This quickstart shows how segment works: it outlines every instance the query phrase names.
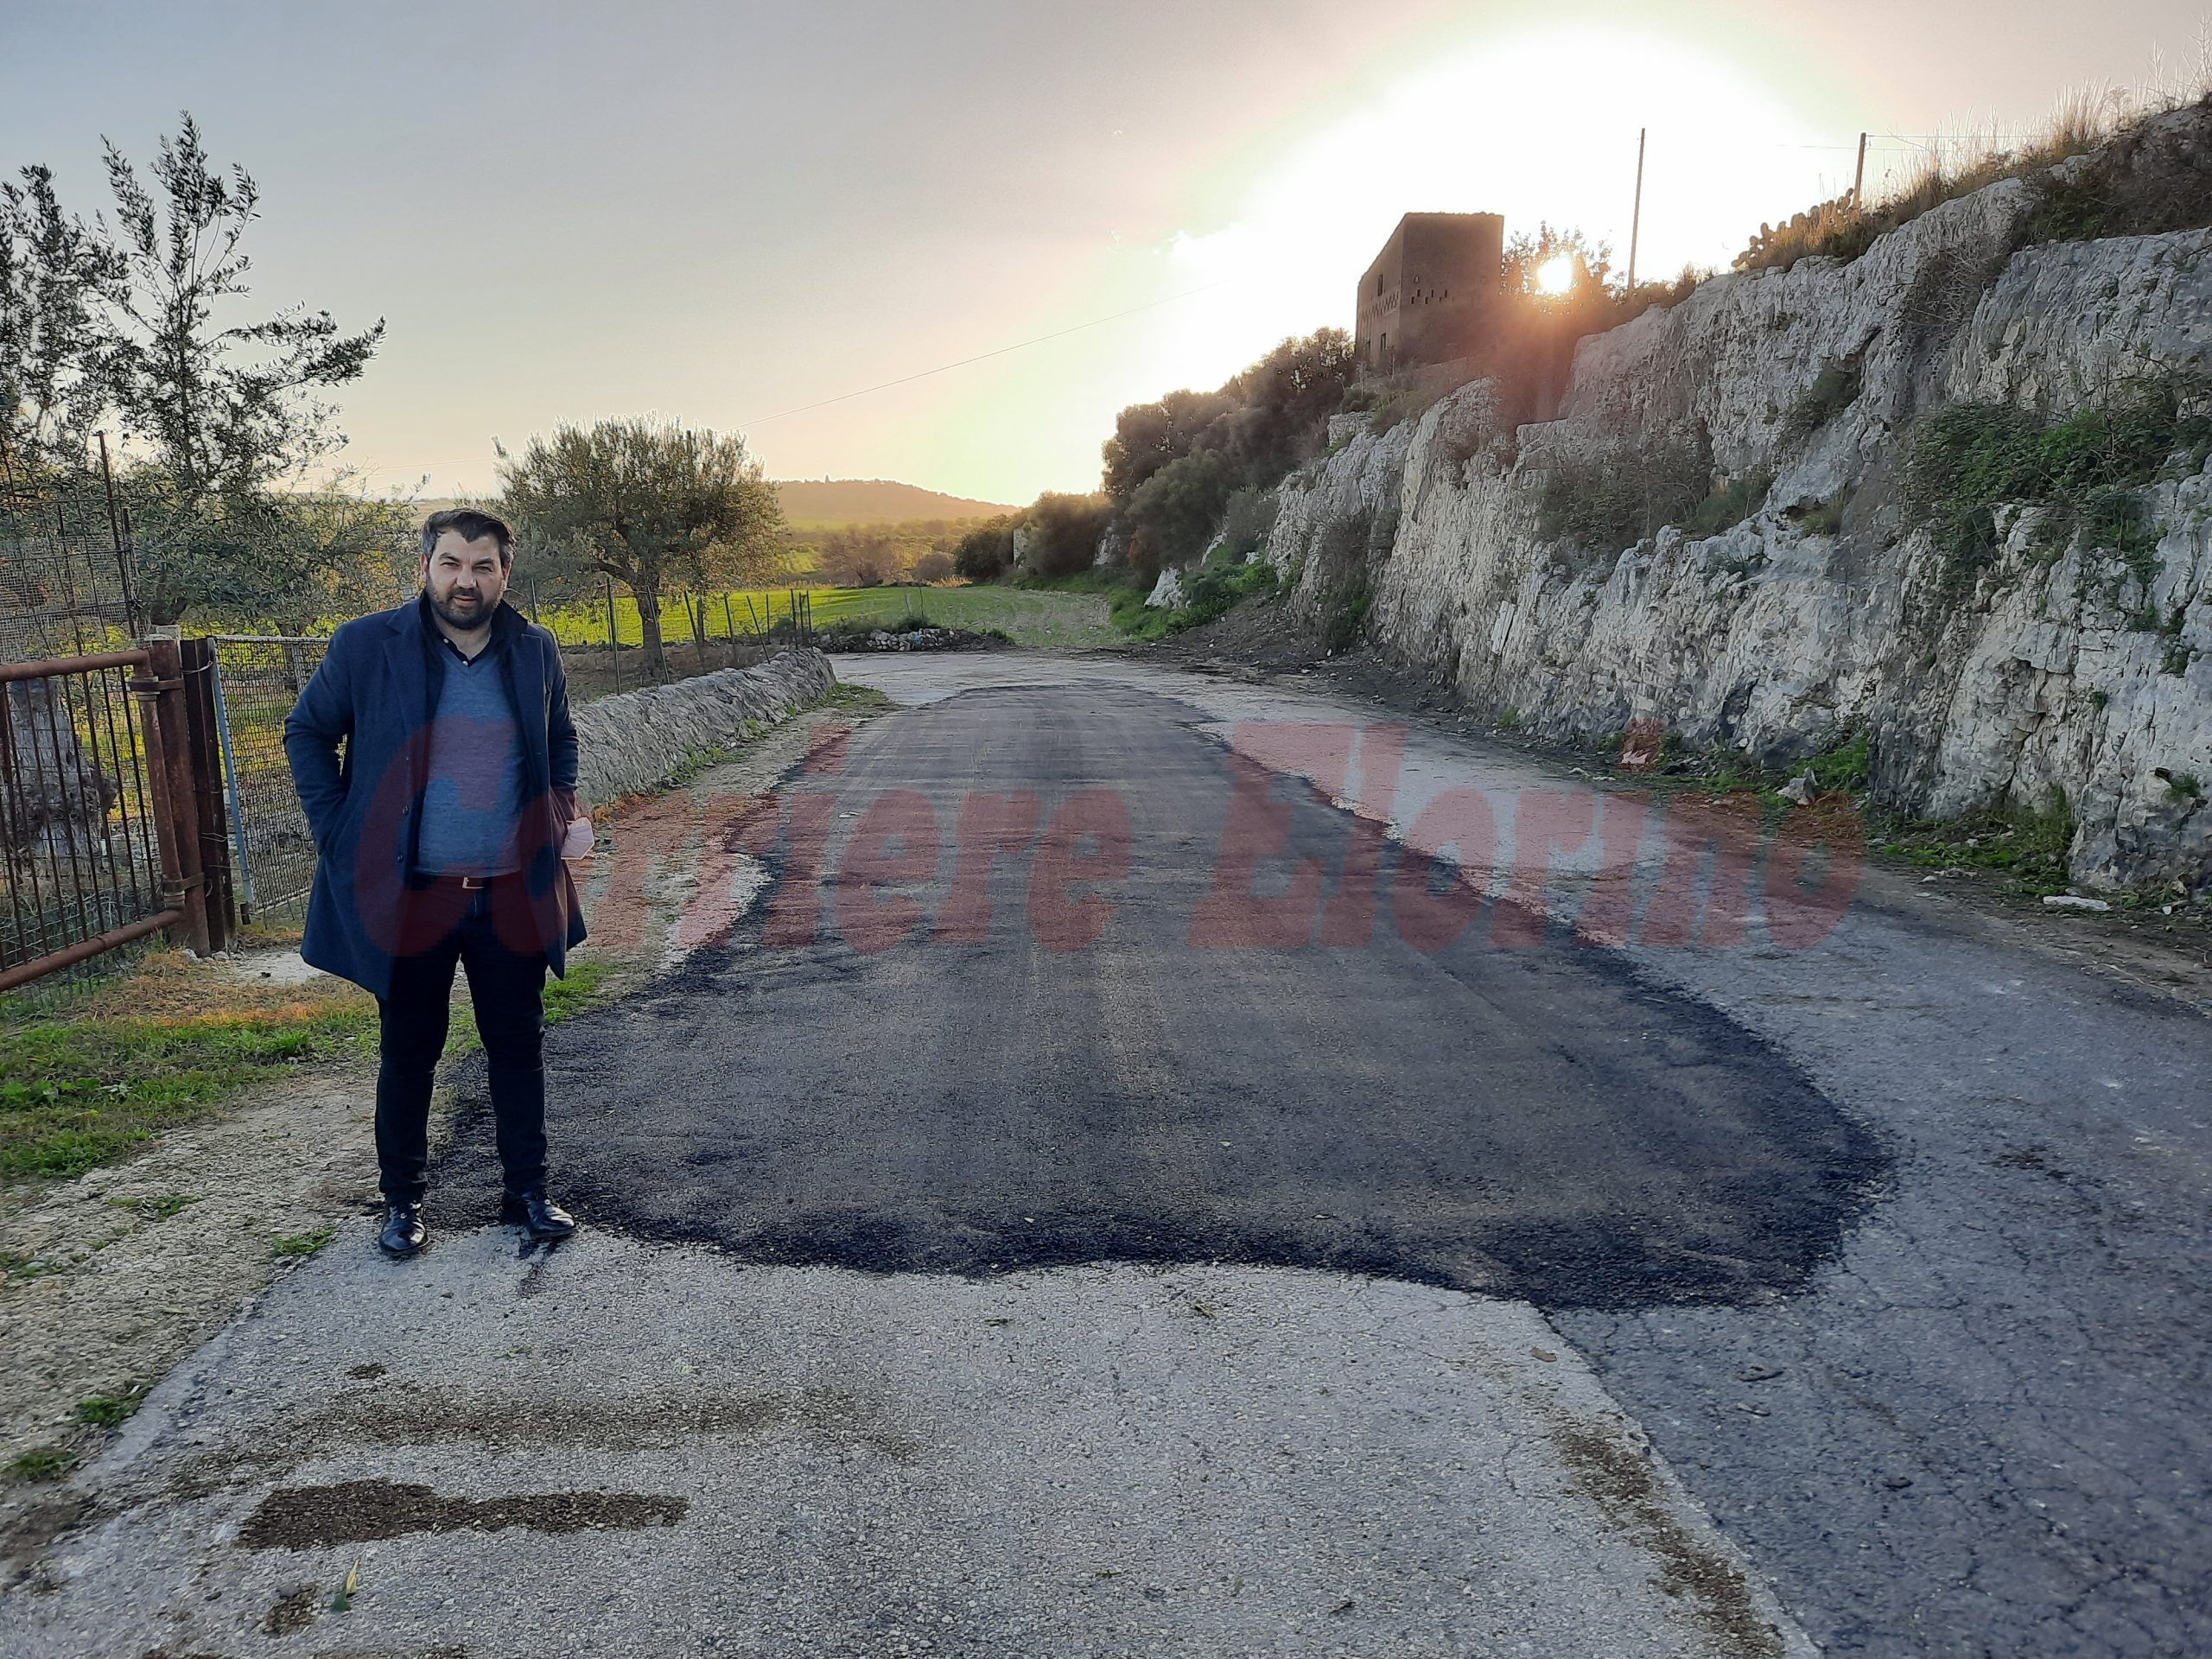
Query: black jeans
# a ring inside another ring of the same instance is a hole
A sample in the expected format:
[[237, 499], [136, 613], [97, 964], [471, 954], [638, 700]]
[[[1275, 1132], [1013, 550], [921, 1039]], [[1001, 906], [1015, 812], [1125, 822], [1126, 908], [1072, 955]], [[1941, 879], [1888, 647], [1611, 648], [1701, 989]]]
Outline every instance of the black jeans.
[[486, 1052], [497, 1144], [508, 1193], [542, 1192], [545, 1177], [543, 985], [548, 963], [542, 951], [519, 955], [501, 938], [492, 913], [493, 889], [469, 893], [455, 922], [427, 948], [395, 959], [390, 994], [380, 1001], [380, 1063], [377, 1090], [375, 1131], [382, 1189], [387, 1202], [420, 1202], [427, 1191], [427, 1128], [435, 1069], [447, 1038], [451, 992], [456, 961], [465, 969], [478, 1030]]

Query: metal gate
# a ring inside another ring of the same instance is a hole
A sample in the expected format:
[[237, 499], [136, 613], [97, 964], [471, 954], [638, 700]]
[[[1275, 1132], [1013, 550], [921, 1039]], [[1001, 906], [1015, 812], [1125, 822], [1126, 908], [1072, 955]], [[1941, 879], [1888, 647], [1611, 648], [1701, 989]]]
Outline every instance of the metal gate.
[[60, 971], [163, 928], [203, 956], [227, 944], [233, 913], [213, 707], [213, 657], [207, 641], [155, 638], [132, 649], [0, 665], [0, 992]]

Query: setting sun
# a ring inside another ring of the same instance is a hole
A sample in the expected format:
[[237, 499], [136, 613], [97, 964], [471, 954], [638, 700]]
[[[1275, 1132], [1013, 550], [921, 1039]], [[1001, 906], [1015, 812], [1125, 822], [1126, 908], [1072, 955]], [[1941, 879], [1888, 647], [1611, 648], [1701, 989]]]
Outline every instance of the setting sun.
[[1575, 276], [1574, 262], [1572, 255], [1561, 254], [1544, 262], [1536, 271], [1536, 284], [1538, 291], [1545, 295], [1558, 296], [1567, 294], [1573, 286]]

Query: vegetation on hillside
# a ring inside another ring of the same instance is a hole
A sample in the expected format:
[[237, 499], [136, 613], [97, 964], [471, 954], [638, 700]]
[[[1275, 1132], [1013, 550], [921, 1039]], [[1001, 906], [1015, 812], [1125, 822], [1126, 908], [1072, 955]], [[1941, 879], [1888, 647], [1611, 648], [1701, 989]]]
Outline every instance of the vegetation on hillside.
[[[2202, 73], [2186, 89], [2166, 88], [2132, 96], [2109, 90], [2069, 95], [2042, 129], [2018, 144], [2004, 145], [1993, 136], [1969, 135], [1930, 144], [1900, 185], [1862, 201], [1848, 192], [1807, 209], [1778, 225], [1764, 224], [1733, 264], [1738, 271], [1789, 265], [1812, 254], [1855, 260], [1881, 236], [1945, 202], [2012, 177], [2031, 180], [2040, 199], [2023, 238], [2031, 243], [2158, 232], [2212, 225], [2212, 161], [2202, 130], [2160, 129], [2152, 118], [2190, 105], [2212, 108]], [[2101, 152], [2094, 162], [2056, 177], [2057, 164], [2092, 152]]]
[[[992, 519], [962, 536], [953, 552], [956, 573], [972, 582], [1071, 582], [1113, 593], [1116, 619], [1137, 638], [1149, 638], [1209, 619], [1238, 597], [1274, 588], [1273, 577], [1230, 579], [1221, 572], [1260, 555], [1274, 518], [1275, 488], [1291, 470], [1322, 455], [1332, 416], [1364, 412], [1373, 431], [1418, 416], [1454, 383], [1429, 369], [1363, 379], [1351, 335], [1328, 327], [1288, 340], [1213, 391], [1180, 390], [1122, 410], [1103, 448], [1101, 490], [1088, 497], [1048, 493], [1026, 509]], [[1547, 224], [1509, 244], [1501, 272], [1500, 321], [1460, 378], [1493, 378], [1500, 430], [1548, 413], [1565, 384], [1575, 340], [1681, 293], [1681, 284], [1642, 284], [1632, 293], [1612, 277], [1608, 248]], [[1186, 603], [1148, 611], [1141, 602], [1164, 567], [1185, 569]], [[1330, 607], [1332, 634], [1357, 634], [1366, 607], [1356, 596]], [[1537, 272], [1563, 257], [1573, 273], [1563, 293], [1545, 292]]]
[[988, 521], [978, 519], [932, 519], [884, 524], [855, 524], [828, 529], [788, 530], [785, 536], [787, 570], [842, 587], [868, 587], [907, 581], [927, 583], [944, 581], [955, 574], [955, 549], [965, 533]]
[[2140, 577], [2145, 594], [2156, 570], [2155, 542], [2141, 488], [2158, 478], [2196, 472], [2212, 451], [2212, 416], [2204, 412], [2212, 389], [2193, 378], [2139, 381], [2107, 404], [2053, 421], [2013, 404], [1953, 404], [1925, 415], [1911, 430], [1904, 492], [1908, 506], [1929, 532], [1942, 563], [1944, 588], [1953, 594], [1967, 591], [1996, 558], [2003, 539], [1997, 518], [1999, 508], [2018, 504], [2037, 512], [2031, 540], [2039, 556], [2055, 561], [2076, 540], [2110, 555]]
[[1090, 497], [1048, 493], [1023, 512], [1001, 517], [967, 534], [955, 550], [956, 568], [971, 580], [1064, 578], [1090, 569], [1103, 550], [1131, 582], [1149, 584], [1164, 565], [1192, 563], [1213, 543], [1231, 503], [1242, 494], [1251, 499], [1273, 487], [1294, 467], [1319, 453], [1327, 417], [1340, 407], [1354, 372], [1352, 340], [1340, 330], [1323, 328], [1308, 336], [1287, 340], [1258, 362], [1211, 392], [1180, 391], [1122, 410], [1104, 448], [1102, 489]]

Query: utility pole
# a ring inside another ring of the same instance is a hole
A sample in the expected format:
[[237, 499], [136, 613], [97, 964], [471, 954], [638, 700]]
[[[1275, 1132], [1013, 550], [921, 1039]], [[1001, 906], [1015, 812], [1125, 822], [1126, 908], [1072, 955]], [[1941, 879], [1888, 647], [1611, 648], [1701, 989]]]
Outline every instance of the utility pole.
[[1641, 195], [1644, 170], [1645, 148], [1648, 129], [1640, 128], [1634, 202], [1632, 215], [1631, 238], [1628, 264], [1627, 289], [1631, 295], [1636, 286], [1636, 273], [1640, 229]]
[[1854, 212], [1863, 210], [1863, 180], [1869, 134], [1862, 130], [1859, 137], [1857, 161], [1852, 199], [1852, 206]]

